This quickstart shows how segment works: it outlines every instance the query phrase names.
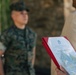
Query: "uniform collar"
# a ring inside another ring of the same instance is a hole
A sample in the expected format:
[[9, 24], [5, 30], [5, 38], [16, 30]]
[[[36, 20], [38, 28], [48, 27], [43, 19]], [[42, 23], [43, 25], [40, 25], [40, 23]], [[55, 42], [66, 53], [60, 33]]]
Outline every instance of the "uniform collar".
[[14, 23], [13, 25], [14, 29], [21, 31], [23, 31], [27, 28], [26, 27], [23, 29], [18, 28]]

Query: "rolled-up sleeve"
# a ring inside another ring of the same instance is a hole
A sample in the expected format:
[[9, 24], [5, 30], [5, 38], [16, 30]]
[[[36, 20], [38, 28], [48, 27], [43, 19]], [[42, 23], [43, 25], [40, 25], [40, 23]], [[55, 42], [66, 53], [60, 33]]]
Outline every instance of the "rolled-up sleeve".
[[6, 30], [5, 32], [3, 32], [0, 36], [0, 50], [4, 51], [4, 53], [6, 49], [7, 49], [9, 41], [10, 41], [10, 37], [9, 39], [8, 34]]
[[4, 51], [5, 53], [6, 47], [2, 44], [4, 43], [0, 42], [0, 50]]

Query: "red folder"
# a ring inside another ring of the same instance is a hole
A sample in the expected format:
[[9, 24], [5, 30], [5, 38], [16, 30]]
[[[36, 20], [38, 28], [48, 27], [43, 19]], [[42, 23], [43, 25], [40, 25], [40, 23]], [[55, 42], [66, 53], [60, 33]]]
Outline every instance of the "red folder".
[[[52, 54], [52, 50], [49, 48], [48, 43], [48, 38], [50, 37], [43, 37], [42, 39], [42, 43], [49, 55], [59, 70], [60, 68], [60, 66], [53, 53]], [[66, 38], [68, 41], [68, 39], [65, 35], [64, 38]], [[71, 44], [73, 48], [74, 48], [72, 44]]]
[[47, 43], [48, 41], [48, 37], [44, 37], [43, 39], [42, 37], [42, 43], [48, 53], [53, 61], [57, 67], [59, 70], [60, 68], [60, 66], [53, 54], [49, 47]]
[[[62, 64], [63, 67], [69, 73], [69, 75], [73, 75], [73, 74], [76, 75], [76, 66], [74, 62], [76, 62], [76, 60], [72, 60], [74, 56], [74, 59], [75, 59], [74, 55], [76, 56], [76, 54], [75, 51], [74, 51], [75, 49], [74, 49], [73, 45], [69, 41], [66, 37], [44, 37], [42, 38], [42, 43], [51, 58], [59, 70], [60, 69], [60, 64]], [[60, 52], [57, 53], [57, 51], [55, 49], [56, 49], [61, 52]], [[67, 60], [67, 63], [64, 62]], [[61, 55], [61, 53], [63, 54]], [[61, 57], [63, 57], [62, 59]], [[70, 59], [69, 61], [68, 59]], [[57, 56], [56, 53], [57, 53]], [[73, 54], [75, 54], [73, 55]], [[67, 59], [67, 58], [69, 58]], [[61, 50], [61, 51], [60, 50]], [[56, 52], [56, 53], [55, 53]], [[68, 52], [68, 53], [67, 53]], [[54, 53], [55, 53], [55, 54]], [[60, 53], [60, 54], [59, 53]], [[59, 54], [59, 55], [58, 54]], [[57, 57], [58, 56], [58, 57]], [[72, 60], [72, 61], [71, 60]], [[71, 62], [70, 61], [71, 61]], [[70, 62], [70, 63], [69, 63]], [[69, 64], [68, 63], [69, 63]], [[71, 66], [70, 66], [71, 65]], [[68, 67], [68, 68], [67, 68]]]

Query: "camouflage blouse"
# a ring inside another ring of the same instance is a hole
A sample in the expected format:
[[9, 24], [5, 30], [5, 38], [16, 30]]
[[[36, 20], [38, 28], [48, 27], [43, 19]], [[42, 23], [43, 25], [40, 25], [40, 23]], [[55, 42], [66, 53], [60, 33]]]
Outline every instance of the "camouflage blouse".
[[3, 32], [0, 38], [0, 50], [3, 50], [4, 51], [5, 59], [4, 67], [5, 75], [35, 75], [35, 73], [34, 69], [32, 65], [33, 50], [34, 46], [35, 48], [36, 42], [36, 35], [29, 27], [25, 27], [25, 29], [22, 29], [24, 30], [18, 28], [14, 25], [12, 26]]

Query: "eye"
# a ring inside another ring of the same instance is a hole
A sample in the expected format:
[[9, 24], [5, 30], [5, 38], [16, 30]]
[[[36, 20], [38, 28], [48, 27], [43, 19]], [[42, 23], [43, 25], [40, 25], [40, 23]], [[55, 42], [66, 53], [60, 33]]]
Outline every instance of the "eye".
[[19, 13], [22, 15], [27, 15], [29, 13], [21, 12]]
[[19, 13], [23, 15], [23, 12]]

